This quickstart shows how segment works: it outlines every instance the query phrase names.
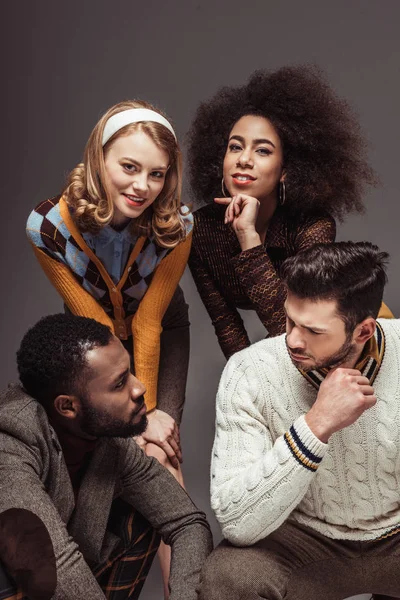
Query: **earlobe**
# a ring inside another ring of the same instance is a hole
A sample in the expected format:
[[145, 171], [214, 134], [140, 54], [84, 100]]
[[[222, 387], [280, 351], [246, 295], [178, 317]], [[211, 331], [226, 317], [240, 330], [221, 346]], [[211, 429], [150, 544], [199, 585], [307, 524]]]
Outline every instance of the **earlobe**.
[[73, 395], [68, 395], [62, 394], [57, 396], [54, 402], [54, 408], [57, 413], [63, 417], [71, 419], [76, 418], [78, 413], [78, 409], [79, 401], [77, 397]]

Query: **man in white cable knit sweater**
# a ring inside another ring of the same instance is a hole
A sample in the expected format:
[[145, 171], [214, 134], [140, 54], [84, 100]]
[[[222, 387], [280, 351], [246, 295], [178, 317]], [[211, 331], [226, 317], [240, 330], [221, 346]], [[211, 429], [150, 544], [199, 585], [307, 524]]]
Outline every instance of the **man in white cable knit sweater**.
[[376, 321], [386, 280], [385, 265], [388, 255], [368, 242], [341, 242], [327, 245], [319, 244], [287, 260], [281, 274], [287, 288], [287, 334], [260, 342], [234, 355], [229, 361], [222, 375], [217, 398], [217, 415], [211, 474], [212, 505], [225, 539], [209, 558], [204, 571], [200, 596], [202, 600], [266, 599], [271, 600], [339, 600], [352, 595], [371, 591], [376, 599], [400, 598], [400, 321], [395, 319]]

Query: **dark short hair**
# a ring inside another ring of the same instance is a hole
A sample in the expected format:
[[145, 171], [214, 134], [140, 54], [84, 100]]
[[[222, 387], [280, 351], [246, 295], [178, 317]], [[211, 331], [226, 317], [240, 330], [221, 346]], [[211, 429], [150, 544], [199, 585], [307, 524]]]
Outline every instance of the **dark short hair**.
[[95, 348], [108, 345], [113, 335], [109, 328], [92, 319], [65, 314], [55, 314], [43, 318], [26, 333], [17, 352], [17, 360], [18, 370], [21, 382], [27, 392], [47, 408], [52, 404], [57, 396], [61, 394], [81, 394], [84, 390], [87, 377], [87, 369], [86, 356], [87, 352]]
[[338, 242], [329, 244], [317, 244], [286, 260], [282, 267], [281, 276], [289, 292], [302, 299], [321, 300], [335, 300], [337, 304], [337, 312], [344, 322], [347, 332], [353, 331], [356, 325], [368, 317], [377, 318], [382, 301], [384, 287], [387, 281], [386, 266], [389, 256], [387, 252], [381, 252], [377, 246], [367, 242]]

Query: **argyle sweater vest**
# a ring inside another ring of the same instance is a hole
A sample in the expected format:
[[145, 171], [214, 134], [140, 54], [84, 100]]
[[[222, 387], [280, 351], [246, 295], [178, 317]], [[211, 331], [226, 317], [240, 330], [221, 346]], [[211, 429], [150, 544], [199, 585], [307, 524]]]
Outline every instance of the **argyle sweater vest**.
[[99, 259], [87, 245], [73, 220], [65, 200], [61, 196], [41, 202], [30, 214], [27, 224], [27, 234], [39, 262], [67, 305], [74, 314], [93, 318], [110, 327], [119, 338], [126, 339], [133, 334], [135, 349], [135, 373], [147, 387], [146, 404], [149, 410], [156, 407], [157, 383], [160, 347], [161, 321], [184, 270], [190, 249], [193, 220], [191, 213], [182, 216], [187, 235], [186, 240], [171, 250], [160, 247], [152, 237], [139, 237], [132, 245], [127, 264], [120, 281], [115, 284]]

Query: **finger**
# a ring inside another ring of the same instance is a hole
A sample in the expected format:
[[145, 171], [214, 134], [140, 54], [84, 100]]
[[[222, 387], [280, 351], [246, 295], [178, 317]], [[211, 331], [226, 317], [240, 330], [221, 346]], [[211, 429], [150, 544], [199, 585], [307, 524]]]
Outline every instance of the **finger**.
[[231, 198], [229, 197], [225, 197], [221, 198], [214, 198], [214, 201], [219, 204], [225, 205], [229, 205], [230, 201], [231, 203]]
[[353, 376], [356, 382], [360, 385], [370, 385], [369, 379], [367, 377], [360, 374], [361, 375], [355, 376]]
[[230, 224], [233, 220], [233, 204], [234, 200], [232, 199], [226, 211], [227, 218], [226, 222]]
[[180, 433], [178, 425], [177, 427], [176, 425], [173, 432], [173, 436], [175, 440], [179, 447], [181, 446], [180, 441]]
[[172, 436], [169, 440], [168, 439], [170, 445], [174, 451], [177, 458], [178, 458], [179, 462], [182, 462], [182, 452], [180, 446]]
[[372, 386], [368, 385], [361, 385], [360, 388], [363, 394], [366, 395], [374, 395], [374, 390]]
[[[179, 464], [179, 460], [177, 454], [173, 448], [171, 443], [165, 442], [161, 445], [161, 446], [164, 451], [167, 455], [172, 465], [176, 468], [178, 468]], [[172, 442], [172, 437], [171, 440]]]
[[365, 396], [365, 400], [367, 405], [367, 408], [371, 408], [372, 407], [376, 404], [377, 400], [377, 398], [374, 394], [372, 395]]

